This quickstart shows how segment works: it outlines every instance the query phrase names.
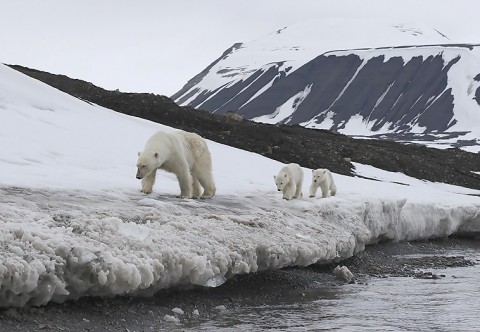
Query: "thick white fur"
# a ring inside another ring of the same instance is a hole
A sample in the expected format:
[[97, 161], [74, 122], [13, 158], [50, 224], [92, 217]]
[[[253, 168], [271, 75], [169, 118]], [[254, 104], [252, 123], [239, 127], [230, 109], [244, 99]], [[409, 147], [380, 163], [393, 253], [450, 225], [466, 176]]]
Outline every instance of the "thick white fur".
[[283, 191], [283, 198], [287, 200], [291, 200], [293, 198], [297, 198], [302, 197], [303, 171], [299, 165], [295, 163], [290, 163], [283, 167], [280, 171], [274, 178], [278, 191]]
[[[151, 193], [155, 182], [157, 168], [176, 174], [180, 187], [180, 198], [210, 198], [215, 195], [216, 189], [212, 173], [212, 166], [211, 155], [204, 139], [197, 134], [183, 131], [177, 131], [172, 133], [158, 132], [151, 137], [146, 143], [143, 152], [139, 153], [137, 164], [137, 178], [142, 180], [141, 182], [142, 186], [141, 191], [147, 194]], [[201, 187], [204, 189], [203, 194]]]
[[315, 197], [318, 187], [320, 187], [322, 192], [322, 199], [328, 196], [329, 190], [331, 196], [336, 196], [337, 189], [332, 176], [331, 172], [327, 169], [317, 169], [312, 171], [312, 182], [310, 188], [310, 197]]

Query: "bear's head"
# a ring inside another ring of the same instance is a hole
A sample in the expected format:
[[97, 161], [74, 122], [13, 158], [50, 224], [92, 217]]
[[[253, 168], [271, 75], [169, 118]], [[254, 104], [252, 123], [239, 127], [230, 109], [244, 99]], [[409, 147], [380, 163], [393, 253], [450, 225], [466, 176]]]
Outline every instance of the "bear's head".
[[312, 178], [313, 182], [320, 183], [324, 181], [326, 177], [326, 169], [315, 169], [317, 170], [312, 170]]
[[278, 191], [283, 191], [283, 190], [288, 183], [289, 183], [290, 179], [289, 175], [285, 172], [281, 171], [277, 176], [274, 175], [275, 184], [276, 184]]
[[136, 166], [137, 166], [137, 170], [136, 177], [137, 179], [141, 179], [143, 178], [147, 175], [154, 171], [159, 167], [160, 167], [159, 154], [156, 152], [146, 152], [140, 153], [139, 151], [138, 156], [138, 158]]

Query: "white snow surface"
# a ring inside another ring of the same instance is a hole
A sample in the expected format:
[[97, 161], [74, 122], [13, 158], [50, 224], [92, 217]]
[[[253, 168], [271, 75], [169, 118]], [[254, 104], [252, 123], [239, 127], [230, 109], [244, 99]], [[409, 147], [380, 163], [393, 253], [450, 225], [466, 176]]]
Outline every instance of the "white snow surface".
[[316, 20], [307, 20], [278, 30], [266, 36], [243, 44], [239, 49], [234, 50], [211, 68], [206, 77], [193, 88], [201, 88], [197, 95], [203, 91], [212, 91], [224, 85], [228, 86], [247, 78], [254, 72], [262, 68], [265, 70], [281, 62], [284, 69], [291, 67], [290, 72], [294, 71], [307, 62], [324, 53], [334, 51], [386, 47], [417, 45], [446, 44], [450, 43], [449, 39], [433, 28], [418, 22], [396, 22], [391, 19], [362, 19], [325, 18]]
[[[218, 286], [233, 275], [297, 265], [302, 266], [318, 263], [338, 262], [380, 240], [401, 241], [445, 236], [458, 232], [479, 232], [480, 225], [480, 191], [414, 179], [403, 174], [387, 172], [367, 165], [355, 164], [356, 172], [364, 178], [333, 174], [338, 188], [337, 196], [323, 199], [307, 197], [311, 170], [305, 169], [304, 198], [285, 202], [276, 190], [273, 178], [283, 164], [258, 155], [207, 140], [212, 156], [218, 195], [209, 200], [184, 200], [175, 198], [180, 189], [173, 175], [159, 171], [154, 192], [149, 195], [140, 194], [140, 183], [135, 178], [136, 157], [148, 138], [158, 130], [175, 130], [165, 126], [125, 115], [79, 100], [21, 74], [0, 64], [0, 223], [0, 306], [42, 305], [51, 301], [60, 302], [85, 296], [112, 296], [116, 295], [149, 296], [162, 289], [184, 285]], [[165, 320], [176, 320], [174, 316], [166, 315]]]

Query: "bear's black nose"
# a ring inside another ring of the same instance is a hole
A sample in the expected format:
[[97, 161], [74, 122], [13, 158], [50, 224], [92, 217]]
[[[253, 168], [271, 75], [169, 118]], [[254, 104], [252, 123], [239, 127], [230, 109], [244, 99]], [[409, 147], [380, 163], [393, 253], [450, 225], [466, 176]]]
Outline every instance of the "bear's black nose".
[[278, 191], [281, 191], [281, 189], [278, 189]]
[[137, 179], [141, 179], [141, 177], [140, 176], [136, 176]]
[[314, 180], [314, 182], [317, 182], [317, 180]]

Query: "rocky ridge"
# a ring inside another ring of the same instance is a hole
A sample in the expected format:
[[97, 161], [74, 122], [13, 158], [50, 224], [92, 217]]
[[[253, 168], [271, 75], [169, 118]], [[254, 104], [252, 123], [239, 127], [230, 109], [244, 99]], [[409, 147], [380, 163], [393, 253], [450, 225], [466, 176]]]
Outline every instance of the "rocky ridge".
[[401, 144], [391, 140], [360, 140], [326, 130], [308, 129], [299, 126], [275, 125], [262, 124], [239, 118], [235, 114], [215, 115], [208, 112], [187, 107], [180, 107], [168, 97], [146, 93], [129, 93], [106, 90], [87, 82], [11, 64], [12, 68], [76, 97], [122, 113], [146, 119], [184, 130], [195, 132], [208, 139], [224, 144], [263, 155], [284, 163], [296, 162], [306, 168], [327, 168], [336, 173], [347, 175], [354, 175], [354, 168], [351, 162], [357, 162], [394, 172], [400, 172], [419, 179], [462, 186], [480, 190], [480, 175], [472, 172], [480, 170], [480, 154], [469, 153], [457, 148], [442, 150], [427, 147], [417, 144]]

